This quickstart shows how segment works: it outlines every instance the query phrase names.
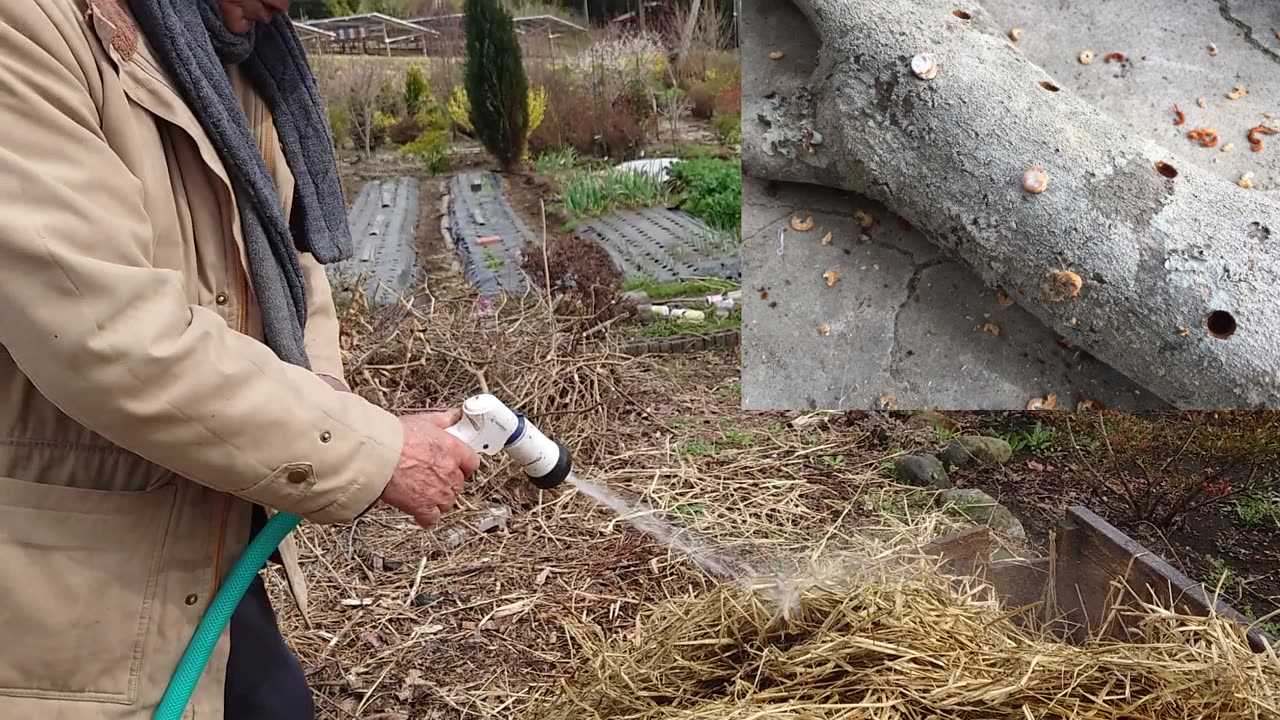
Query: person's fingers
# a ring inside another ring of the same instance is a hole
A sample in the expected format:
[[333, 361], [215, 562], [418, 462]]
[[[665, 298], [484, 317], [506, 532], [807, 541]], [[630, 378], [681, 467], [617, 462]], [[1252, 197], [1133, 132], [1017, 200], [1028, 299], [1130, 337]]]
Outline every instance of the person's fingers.
[[427, 422], [442, 429], [446, 429], [458, 423], [462, 418], [462, 412], [460, 408], [449, 409], [451, 410], [427, 413], [423, 415]]
[[290, 4], [290, 0], [263, 0], [264, 3], [273, 11], [278, 14], [287, 14]]
[[480, 459], [478, 454], [467, 445], [460, 443], [464, 447], [457, 453], [456, 458], [459, 468], [464, 478], [470, 477], [478, 468], [480, 464]]
[[426, 528], [430, 527], [439, 522], [443, 514], [441, 510], [437, 507], [432, 506], [425, 509], [415, 515], [415, 519], [421, 527]]

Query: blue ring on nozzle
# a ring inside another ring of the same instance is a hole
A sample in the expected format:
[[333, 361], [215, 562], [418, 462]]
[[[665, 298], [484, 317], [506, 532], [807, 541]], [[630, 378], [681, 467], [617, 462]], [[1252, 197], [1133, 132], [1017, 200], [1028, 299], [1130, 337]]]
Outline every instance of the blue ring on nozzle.
[[509, 447], [521, 438], [525, 431], [526, 421], [525, 416], [521, 413], [517, 412], [517, 425], [513, 432], [506, 441], [504, 447]]

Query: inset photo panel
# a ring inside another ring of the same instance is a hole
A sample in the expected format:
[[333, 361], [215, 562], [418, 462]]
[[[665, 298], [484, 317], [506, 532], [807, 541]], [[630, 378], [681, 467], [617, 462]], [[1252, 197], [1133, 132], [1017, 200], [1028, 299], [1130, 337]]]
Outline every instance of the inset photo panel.
[[743, 11], [743, 406], [747, 409], [932, 409], [1001, 410], [1102, 408], [1127, 411], [1280, 408], [1280, 43], [1280, 5], [1255, 3], [1239, 9], [1158, 2], [917, 2], [913, 0], [793, 0], [745, 4]]

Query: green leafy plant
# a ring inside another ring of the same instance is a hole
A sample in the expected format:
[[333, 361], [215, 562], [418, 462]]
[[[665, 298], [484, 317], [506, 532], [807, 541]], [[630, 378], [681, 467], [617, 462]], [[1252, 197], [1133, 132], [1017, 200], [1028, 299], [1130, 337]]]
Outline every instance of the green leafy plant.
[[735, 234], [739, 231], [741, 220], [741, 162], [708, 157], [678, 162], [669, 168], [669, 174], [675, 184], [679, 207], [701, 218], [714, 228]]
[[579, 171], [569, 175], [561, 181], [560, 199], [567, 211], [576, 216], [598, 216], [616, 208], [648, 207], [668, 202], [670, 192], [664, 182], [647, 173], [623, 171], [611, 168], [598, 173]]
[[500, 268], [504, 265], [504, 261], [499, 258], [489, 249], [485, 248], [482, 254], [484, 267], [491, 270], [496, 270]]
[[529, 126], [528, 82], [523, 65], [522, 52], [515, 33], [512, 17], [496, 0], [465, 0], [466, 59], [464, 85], [470, 107], [469, 119], [478, 139], [508, 172], [519, 164], [524, 156]]
[[534, 169], [540, 173], [552, 173], [572, 169], [577, 164], [578, 154], [574, 148], [569, 147], [563, 149], [547, 151], [540, 154], [534, 161]]
[[1234, 505], [1235, 511], [1240, 520], [1249, 525], [1260, 525], [1269, 521], [1273, 522], [1280, 528], [1280, 500], [1255, 493], [1246, 493], [1235, 500]]
[[449, 137], [447, 131], [435, 129], [425, 131], [414, 140], [401, 148], [402, 153], [416, 157], [422, 161], [429, 171], [435, 174], [443, 173], [449, 171], [448, 144]]
[[404, 83], [404, 103], [407, 114], [411, 117], [416, 117], [422, 112], [427, 109], [427, 105], [431, 102], [431, 94], [430, 87], [421, 69], [416, 66], [411, 66], [406, 73]]
[[1051, 447], [1054, 439], [1054, 430], [1038, 421], [1033, 428], [1018, 431], [1010, 435], [1007, 439], [1013, 452], [1017, 453], [1027, 449], [1039, 452], [1043, 452]]

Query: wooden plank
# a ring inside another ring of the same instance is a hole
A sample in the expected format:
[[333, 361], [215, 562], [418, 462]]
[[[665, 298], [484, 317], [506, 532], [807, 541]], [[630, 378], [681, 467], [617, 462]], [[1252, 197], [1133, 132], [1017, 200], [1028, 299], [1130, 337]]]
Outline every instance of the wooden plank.
[[1049, 558], [1012, 558], [992, 561], [985, 567], [985, 578], [996, 590], [1002, 605], [1009, 608], [1018, 608], [1042, 602], [1048, 585], [1050, 564]]
[[989, 528], [985, 525], [970, 527], [938, 538], [920, 547], [921, 554], [942, 557], [942, 569], [947, 572], [959, 575], [978, 575], [989, 556], [991, 540]]
[[[1227, 605], [1208, 596], [1201, 586], [1084, 506], [1071, 507], [1058, 528], [1053, 557], [1056, 600], [1065, 620], [1079, 624], [1074, 637], [1081, 640], [1087, 633], [1097, 631], [1107, 621], [1108, 599], [1115, 601], [1112, 583], [1117, 580], [1123, 581], [1129, 589], [1128, 598], [1150, 601], [1189, 615], [1208, 616], [1211, 608], [1217, 615], [1235, 620], [1246, 626], [1252, 622]], [[1248, 632], [1250, 647], [1259, 652], [1276, 641], [1258, 628]], [[1126, 635], [1122, 617], [1108, 627], [1109, 634], [1121, 638]]]

